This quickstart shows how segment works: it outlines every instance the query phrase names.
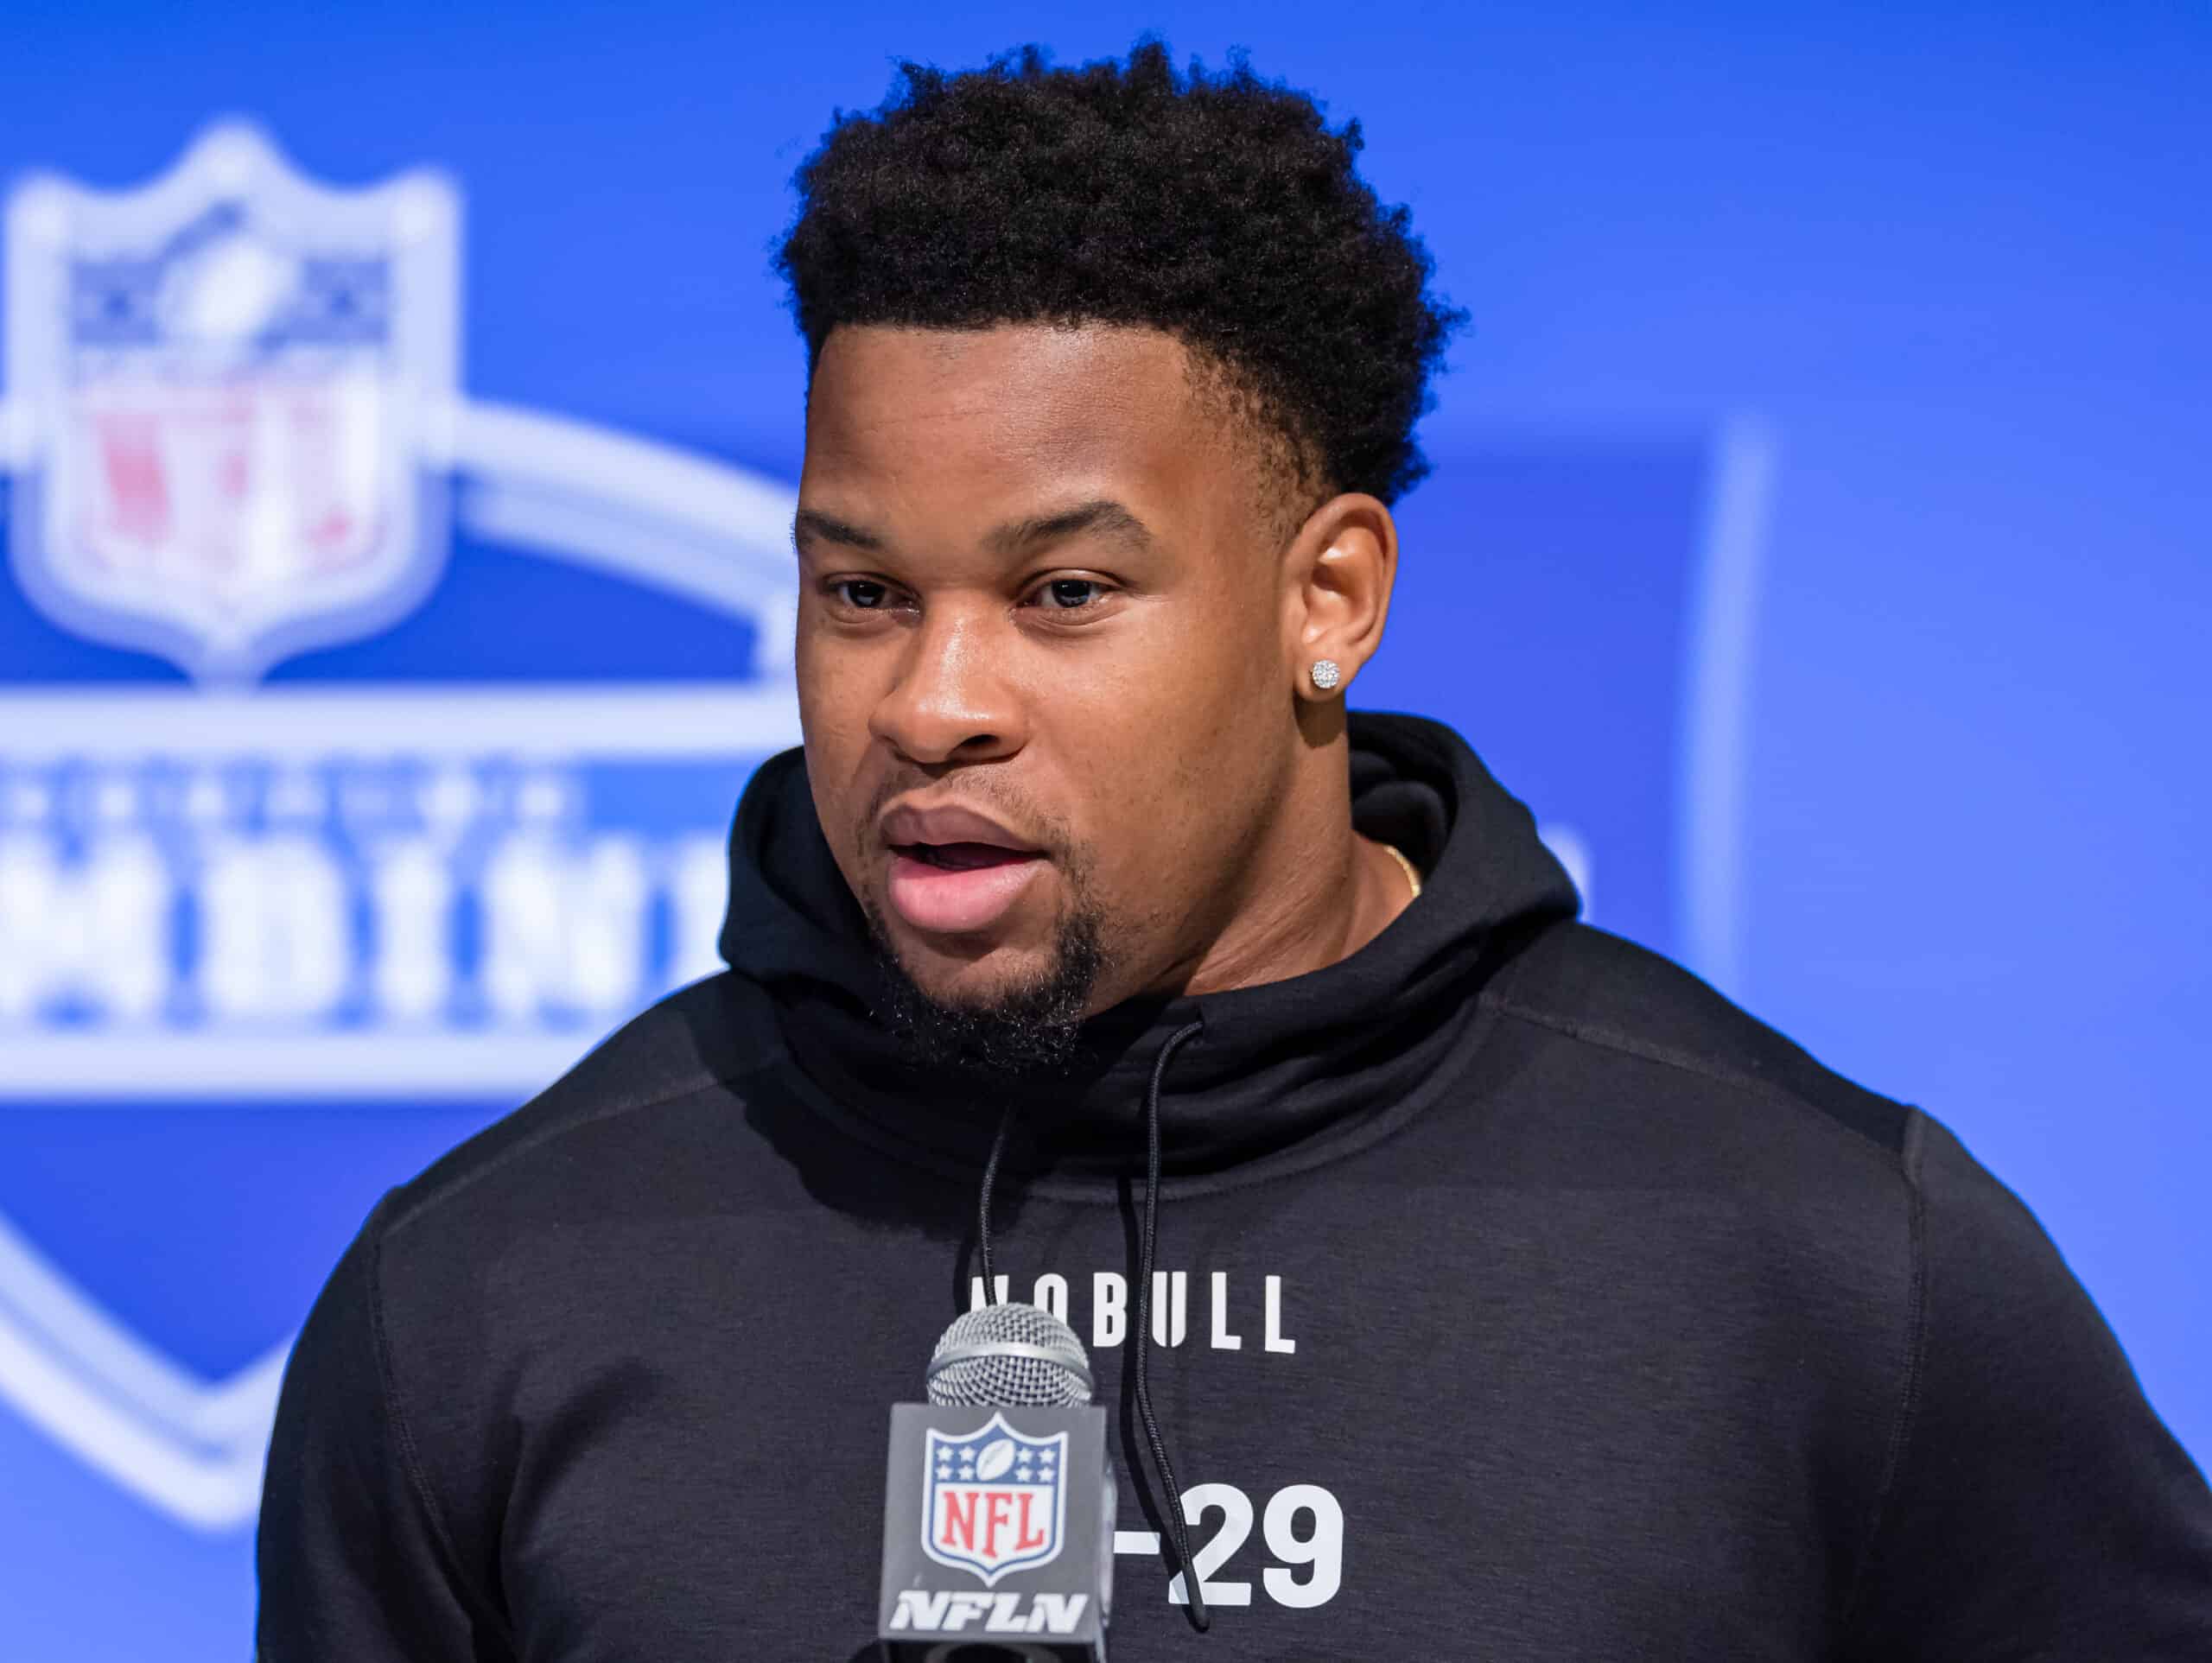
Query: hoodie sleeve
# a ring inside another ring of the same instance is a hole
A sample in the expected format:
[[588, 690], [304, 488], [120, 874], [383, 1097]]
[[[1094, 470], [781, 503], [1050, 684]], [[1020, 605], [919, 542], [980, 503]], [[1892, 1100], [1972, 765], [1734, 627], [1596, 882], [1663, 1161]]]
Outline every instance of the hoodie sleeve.
[[257, 1535], [257, 1663], [470, 1663], [500, 1653], [478, 1650], [468, 1603], [448, 1569], [454, 1562], [391, 1392], [377, 1272], [378, 1241], [388, 1200], [377, 1208], [323, 1289], [288, 1363], [268, 1460]]
[[1918, 1329], [1884, 1506], [1851, 1610], [1846, 1657], [1967, 1663], [2032, 1658], [2048, 1663], [2212, 1660], [2212, 1490], [2146, 1401], [2115, 1339], [2031, 1214], [1939, 1124], [1916, 1113], [1906, 1156], [1917, 1182]]

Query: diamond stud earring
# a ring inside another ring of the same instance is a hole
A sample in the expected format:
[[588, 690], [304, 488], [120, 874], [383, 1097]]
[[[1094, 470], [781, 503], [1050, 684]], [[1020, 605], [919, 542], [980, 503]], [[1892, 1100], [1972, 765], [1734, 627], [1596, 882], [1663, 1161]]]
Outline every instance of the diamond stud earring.
[[1310, 678], [1315, 689], [1325, 693], [1334, 689], [1342, 680], [1340, 668], [1335, 661], [1324, 657], [1313, 663], [1309, 671]]

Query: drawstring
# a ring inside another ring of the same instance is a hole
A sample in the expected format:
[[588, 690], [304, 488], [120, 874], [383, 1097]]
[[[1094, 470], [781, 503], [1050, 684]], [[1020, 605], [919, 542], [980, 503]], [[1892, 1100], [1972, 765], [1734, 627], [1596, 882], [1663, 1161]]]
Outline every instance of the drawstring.
[[978, 1254], [982, 1280], [984, 1305], [997, 1303], [991, 1243], [991, 1199], [996, 1177], [1016, 1110], [1017, 1099], [1010, 1098], [999, 1122], [982, 1176], [978, 1200]]
[[1163, 1500], [1187, 1590], [1189, 1618], [1196, 1630], [1206, 1632], [1211, 1622], [1191, 1552], [1180, 1493], [1151, 1401], [1147, 1362], [1153, 1342], [1151, 1301], [1157, 1240], [1157, 1217], [1161, 1166], [1160, 1092], [1165, 1072], [1176, 1050], [1202, 1031], [1203, 1022], [1194, 1021], [1176, 1031], [1163, 1044], [1154, 1066], [1147, 1102], [1147, 1180], [1133, 1349], [1135, 1401], [1162, 1486]]
[[[1156, 1057], [1147, 1098], [1147, 1169], [1144, 1217], [1141, 1241], [1133, 1349], [1136, 1405], [1162, 1488], [1166, 1512], [1185, 1584], [1190, 1619], [1198, 1631], [1208, 1631], [1211, 1621], [1192, 1558], [1180, 1492], [1151, 1400], [1147, 1362], [1152, 1344], [1151, 1300], [1157, 1244], [1157, 1215], [1161, 1170], [1160, 1095], [1165, 1072], [1177, 1049], [1202, 1032], [1204, 1023], [1194, 1020], [1170, 1035]], [[978, 1197], [977, 1241], [985, 1304], [996, 1302], [990, 1223], [991, 1197], [1017, 1107], [1011, 1101], [1001, 1118], [982, 1172]]]

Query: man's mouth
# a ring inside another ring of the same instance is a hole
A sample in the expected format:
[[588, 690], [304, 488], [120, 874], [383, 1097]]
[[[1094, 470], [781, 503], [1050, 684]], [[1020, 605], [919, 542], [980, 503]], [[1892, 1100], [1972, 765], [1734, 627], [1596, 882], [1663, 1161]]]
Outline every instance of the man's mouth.
[[887, 894], [891, 909], [912, 928], [927, 934], [971, 935], [995, 928], [1007, 917], [1049, 861], [1040, 849], [1024, 846], [1020, 835], [980, 811], [953, 803], [924, 809], [907, 803], [887, 812], [878, 828], [892, 854]]
[[893, 846], [894, 854], [938, 870], [963, 872], [1040, 859], [1035, 852], [976, 841], [957, 841], [937, 844], [919, 842]]

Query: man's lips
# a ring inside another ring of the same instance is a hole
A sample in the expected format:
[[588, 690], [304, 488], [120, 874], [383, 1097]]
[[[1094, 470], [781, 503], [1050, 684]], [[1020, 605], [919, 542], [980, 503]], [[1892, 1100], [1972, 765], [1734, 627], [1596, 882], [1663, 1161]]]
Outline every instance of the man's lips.
[[965, 843], [986, 845], [1025, 854], [1035, 854], [1038, 849], [999, 822], [977, 810], [958, 805], [928, 806], [904, 805], [890, 809], [880, 820], [879, 829], [886, 843], [894, 847], [919, 844], [940, 846]]
[[887, 885], [889, 903], [905, 921], [917, 930], [931, 933], [968, 934], [991, 928], [1010, 911], [1046, 860], [1039, 855], [975, 843], [907, 847], [894, 850]]
[[884, 816], [879, 828], [893, 853], [887, 896], [893, 909], [912, 927], [929, 933], [968, 934], [990, 928], [1010, 911], [1046, 861], [1043, 854], [988, 816], [958, 806], [926, 809], [899, 807]]

